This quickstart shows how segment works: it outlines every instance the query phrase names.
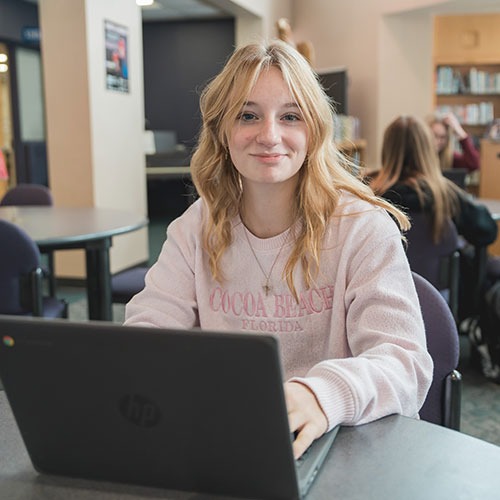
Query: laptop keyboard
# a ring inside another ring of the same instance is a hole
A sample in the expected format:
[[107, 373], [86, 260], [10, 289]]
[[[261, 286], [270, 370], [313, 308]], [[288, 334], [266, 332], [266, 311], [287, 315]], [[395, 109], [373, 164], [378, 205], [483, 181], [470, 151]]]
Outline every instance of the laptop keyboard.
[[306, 449], [306, 450], [299, 458], [295, 460], [296, 466], [296, 467], [300, 468], [300, 467], [305, 461], [310, 452], [311, 448], [311, 446]]

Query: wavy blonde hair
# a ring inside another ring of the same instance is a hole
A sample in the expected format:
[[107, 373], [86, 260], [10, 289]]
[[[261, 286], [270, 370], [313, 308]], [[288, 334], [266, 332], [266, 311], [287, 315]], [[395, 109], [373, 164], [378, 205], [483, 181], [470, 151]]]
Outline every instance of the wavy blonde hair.
[[422, 120], [412, 116], [399, 116], [389, 124], [384, 133], [382, 149], [382, 166], [371, 186], [375, 193], [382, 195], [397, 183], [407, 184], [415, 189], [421, 205], [425, 206], [429, 191], [433, 201], [432, 222], [434, 242], [439, 242], [443, 235], [445, 220], [456, 215], [458, 208], [457, 189], [454, 184], [442, 175], [434, 145], [431, 130]]
[[389, 211], [404, 230], [410, 226], [408, 220], [402, 212], [387, 202], [375, 196], [370, 188], [352, 174], [353, 164], [338, 151], [333, 142], [333, 109], [314, 72], [306, 60], [291, 46], [278, 40], [268, 44], [253, 44], [237, 49], [229, 59], [222, 71], [203, 90], [200, 101], [202, 125], [197, 148], [192, 158], [191, 167], [192, 178], [198, 193], [206, 205], [208, 215], [203, 228], [203, 239], [213, 277], [220, 282], [224, 279], [220, 263], [223, 255], [232, 242], [232, 219], [239, 213], [242, 194], [242, 184], [238, 172], [232, 163], [227, 151], [228, 137], [237, 118], [262, 72], [271, 67], [279, 68], [301, 112], [308, 131], [308, 149], [306, 161], [300, 170], [297, 191], [292, 208], [301, 228], [295, 235], [295, 245], [284, 270], [284, 275], [291, 292], [297, 297], [292, 275], [296, 265], [300, 262], [304, 271], [306, 287], [310, 288], [319, 268], [321, 242], [330, 218], [334, 215], [342, 190], [348, 191], [360, 198]]

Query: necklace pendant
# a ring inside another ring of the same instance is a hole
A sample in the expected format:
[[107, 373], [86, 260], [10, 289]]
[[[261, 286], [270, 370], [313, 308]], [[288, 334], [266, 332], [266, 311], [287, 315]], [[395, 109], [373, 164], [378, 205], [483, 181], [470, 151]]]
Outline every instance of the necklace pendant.
[[265, 293], [266, 297], [268, 296], [269, 292], [273, 291], [272, 290], [272, 287], [269, 283], [265, 282], [267, 283], [262, 286], [264, 287], [262, 287]]

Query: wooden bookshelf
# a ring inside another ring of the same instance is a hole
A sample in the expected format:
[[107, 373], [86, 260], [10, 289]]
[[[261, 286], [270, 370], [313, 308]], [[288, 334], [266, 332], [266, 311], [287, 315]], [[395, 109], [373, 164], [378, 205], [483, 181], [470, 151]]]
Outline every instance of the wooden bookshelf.
[[436, 16], [434, 22], [434, 42], [433, 63], [435, 79], [434, 94], [434, 104], [436, 109], [445, 109], [449, 107], [459, 118], [466, 131], [478, 141], [482, 138], [492, 120], [500, 117], [500, 14], [474, 14], [472, 15], [456, 15]]

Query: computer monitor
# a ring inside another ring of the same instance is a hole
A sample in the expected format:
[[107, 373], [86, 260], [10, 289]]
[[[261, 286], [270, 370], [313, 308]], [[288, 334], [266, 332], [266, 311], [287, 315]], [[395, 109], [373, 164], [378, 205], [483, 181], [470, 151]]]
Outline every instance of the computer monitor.
[[344, 67], [340, 67], [336, 68], [328, 69], [318, 71], [318, 75], [321, 83], [326, 93], [332, 99], [337, 114], [348, 115], [348, 78], [347, 69]]

